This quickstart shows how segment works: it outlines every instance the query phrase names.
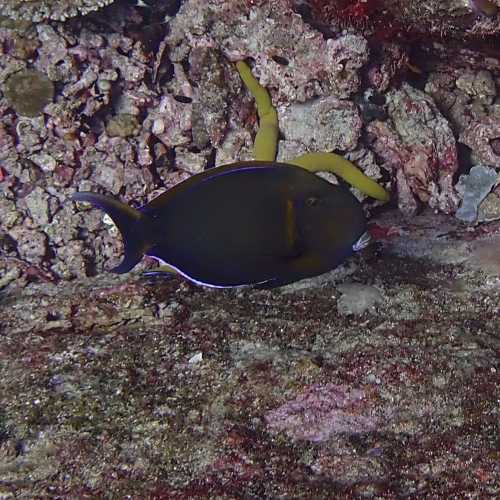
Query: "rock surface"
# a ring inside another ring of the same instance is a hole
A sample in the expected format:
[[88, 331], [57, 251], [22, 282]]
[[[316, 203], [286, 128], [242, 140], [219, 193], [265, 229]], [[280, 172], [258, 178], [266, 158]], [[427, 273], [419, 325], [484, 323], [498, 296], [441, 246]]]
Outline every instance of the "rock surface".
[[[323, 281], [309, 280], [308, 286], [269, 291], [245, 290], [222, 291], [198, 288], [178, 279], [151, 283], [132, 275], [33, 286], [1, 296], [2, 331], [0, 338], [2, 392], [0, 428], [0, 491], [3, 496], [47, 497], [122, 496], [161, 498], [273, 498], [432, 497], [499, 496], [498, 450], [500, 381], [498, 359], [500, 320], [500, 266], [496, 252], [497, 269], [487, 267], [487, 260], [471, 259], [472, 248], [499, 247], [499, 227], [491, 224], [489, 233], [473, 234], [448, 218], [428, 214], [405, 220], [395, 212], [380, 218], [370, 229], [380, 242]], [[385, 299], [356, 316], [340, 314], [342, 296], [355, 282], [378, 289]]]

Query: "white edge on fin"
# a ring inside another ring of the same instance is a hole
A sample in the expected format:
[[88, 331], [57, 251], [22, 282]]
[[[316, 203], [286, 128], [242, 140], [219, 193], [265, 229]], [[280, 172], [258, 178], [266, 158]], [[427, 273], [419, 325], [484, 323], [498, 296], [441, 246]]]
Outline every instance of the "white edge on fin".
[[176, 272], [190, 281], [198, 285], [207, 287], [220, 289], [235, 288], [241, 288], [260, 285], [267, 283], [272, 280], [272, 279], [254, 283], [243, 284], [239, 285], [230, 285], [224, 286], [207, 283], [197, 280], [179, 269], [175, 266], [155, 256], [149, 255], [147, 256], [153, 258], [156, 260], [162, 265], [168, 266], [175, 270]]

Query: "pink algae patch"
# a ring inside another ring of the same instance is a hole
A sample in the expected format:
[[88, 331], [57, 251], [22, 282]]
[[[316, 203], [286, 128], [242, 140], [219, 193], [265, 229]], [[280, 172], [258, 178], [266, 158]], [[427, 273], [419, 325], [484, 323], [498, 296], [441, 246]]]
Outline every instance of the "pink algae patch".
[[310, 386], [300, 395], [276, 409], [267, 413], [265, 418], [269, 428], [274, 430], [283, 431], [289, 436], [295, 439], [316, 442], [326, 441], [333, 435], [338, 433], [355, 434], [375, 430], [379, 424], [378, 418], [374, 417], [368, 407], [364, 391], [359, 389], [353, 389], [347, 386], [331, 384], [322, 385], [318, 384]]

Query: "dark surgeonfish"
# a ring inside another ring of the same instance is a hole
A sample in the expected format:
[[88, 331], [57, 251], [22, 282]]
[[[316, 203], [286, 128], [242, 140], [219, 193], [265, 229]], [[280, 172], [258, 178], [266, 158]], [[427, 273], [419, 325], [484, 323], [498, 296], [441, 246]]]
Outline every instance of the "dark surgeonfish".
[[120, 273], [129, 272], [146, 255], [154, 257], [195, 283], [213, 287], [231, 287], [249, 285], [268, 287], [278, 286], [323, 273], [334, 268], [355, 251], [366, 245], [365, 220], [361, 205], [347, 189], [333, 185], [300, 167], [281, 163], [261, 161], [248, 161], [215, 168], [189, 178], [137, 210], [111, 197], [88, 192], [76, 192], [71, 198], [76, 201], [88, 202], [106, 212], [119, 228], [124, 242], [124, 257], [122, 263], [112, 271]]

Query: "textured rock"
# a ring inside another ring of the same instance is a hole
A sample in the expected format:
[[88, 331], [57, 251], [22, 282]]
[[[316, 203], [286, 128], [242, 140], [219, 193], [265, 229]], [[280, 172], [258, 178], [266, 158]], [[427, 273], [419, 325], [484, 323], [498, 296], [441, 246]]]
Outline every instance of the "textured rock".
[[[178, 62], [188, 55], [192, 47], [215, 47], [222, 51], [231, 61], [251, 57], [255, 60], [255, 73], [262, 85], [270, 89], [277, 101], [304, 101], [311, 97], [332, 94], [343, 99], [358, 90], [360, 83], [358, 72], [368, 59], [368, 43], [362, 36], [350, 34], [327, 40], [318, 32], [310, 28], [293, 9], [293, 2], [286, 0], [263, 2], [248, 7], [245, 3], [224, 2], [219, 0], [190, 0], [183, 3], [176, 17], [172, 20], [170, 33], [167, 39], [170, 46], [172, 60]], [[184, 33], [191, 33], [191, 38], [187, 39]]]
[[408, 66], [409, 57], [407, 52], [400, 44], [386, 42], [381, 44], [379, 51], [380, 52], [374, 60], [369, 62], [367, 75], [370, 85], [379, 92], [384, 92], [388, 90], [390, 85], [393, 80], [404, 72]]
[[29, 158], [33, 163], [41, 168], [45, 172], [53, 172], [55, 169], [57, 164], [55, 159], [47, 153], [40, 153], [33, 155]]
[[23, 226], [16, 226], [9, 231], [9, 233], [16, 242], [19, 255], [28, 262], [37, 264], [42, 262], [47, 253], [47, 236], [43, 232], [27, 228]]
[[120, 114], [110, 119], [106, 125], [106, 131], [110, 137], [121, 137], [123, 138], [133, 136], [137, 134], [139, 130], [139, 124], [136, 116], [127, 114]]
[[158, 138], [165, 146], [172, 147], [187, 144], [189, 141], [189, 134], [191, 127], [192, 104], [188, 103], [180, 102], [171, 95], [164, 95], [161, 100], [157, 108], [151, 111], [145, 119], [144, 125], [151, 130], [152, 134]]
[[269, 429], [285, 431], [292, 439], [307, 440], [314, 442], [327, 441], [334, 433], [357, 434], [370, 431], [380, 427], [378, 419], [370, 415], [370, 411], [364, 403], [365, 393], [361, 390], [352, 389], [348, 387], [331, 384], [317, 385], [306, 388], [304, 392], [280, 407], [266, 414], [266, 421]]
[[65, 241], [61, 247], [57, 249], [57, 255], [60, 262], [64, 262], [64, 266], [59, 265], [53, 266], [53, 271], [57, 273], [57, 275], [64, 279], [83, 278], [88, 275], [88, 264], [89, 258], [93, 256], [93, 252], [85, 246], [84, 242], [75, 240], [70, 241]]
[[490, 117], [485, 117], [476, 121], [472, 121], [468, 127], [461, 133], [459, 141], [469, 146], [473, 150], [475, 155], [480, 162], [491, 166], [500, 167], [500, 154], [495, 151], [491, 142], [500, 136], [500, 117]]
[[[462, 42], [498, 34], [498, 21], [497, 14], [500, 3], [496, 0], [422, 0], [415, 2], [408, 0], [403, 1], [385, 0], [351, 2], [347, 0], [306, 2], [312, 10], [309, 15], [312, 20], [327, 23], [332, 31], [349, 30], [361, 30], [375, 40], [384, 41], [402, 40], [408, 44], [417, 43], [421, 46], [432, 44], [435, 40], [444, 41], [450, 40]], [[305, 2], [298, 1], [299, 6]]]
[[[408, 69], [408, 54], [393, 41], [386, 41], [370, 54], [366, 39], [348, 25], [344, 31], [330, 24], [326, 38], [295, 2], [286, 0], [233, 3], [220, 0], [189, 0], [168, 24], [150, 23], [151, 19], [161, 19], [168, 3], [175, 15], [175, 2], [148, 2], [149, 8], [122, 1], [80, 22], [35, 24], [0, 19], [0, 84], [29, 67], [46, 74], [55, 87], [56, 97], [44, 107], [43, 115], [28, 119], [15, 112], [4, 95], [0, 95], [0, 183], [6, 202], [1, 234], [14, 229], [44, 232], [46, 252], [41, 263], [65, 277], [102, 272], [121, 252], [121, 239], [109, 233], [97, 212], [83, 212], [85, 221], [61, 205], [76, 188], [119, 194], [136, 207], [207, 166], [252, 158], [252, 142], [258, 120], [253, 102], [230, 61], [249, 56], [254, 74], [268, 87], [280, 114], [283, 137], [279, 157], [284, 160], [310, 150], [337, 149], [387, 187], [397, 183], [400, 208], [413, 214], [425, 204], [450, 210], [452, 190], [440, 176], [445, 154], [438, 153], [439, 136], [425, 154], [407, 138], [397, 136], [405, 127], [426, 132], [412, 134], [416, 143], [428, 140], [427, 129], [445, 130], [438, 118], [421, 124], [406, 117], [395, 117], [395, 108], [417, 105], [426, 119], [435, 109], [414, 91], [410, 99], [395, 100], [396, 91], [390, 90], [388, 102], [381, 93], [392, 87]], [[460, 70], [447, 74], [452, 96], [460, 96], [464, 126], [494, 114], [492, 79], [499, 75], [492, 57], [482, 61], [463, 51], [461, 61], [472, 61], [468, 72]], [[371, 120], [382, 122], [388, 117], [401, 167], [394, 171], [384, 153], [391, 148], [370, 148], [365, 127]], [[5, 265], [22, 269], [21, 286], [43, 275], [11, 261]], [[304, 290], [339, 279], [338, 274], [296, 287]], [[86, 254], [81, 263], [73, 263], [68, 249]], [[426, 6], [437, 9], [437, 3], [425, 1]], [[291, 113], [304, 106], [304, 114]], [[367, 28], [370, 18], [357, 27]], [[361, 14], [366, 5], [356, 4]], [[499, 148], [490, 140], [493, 153]], [[9, 257], [16, 256], [15, 250], [9, 249]], [[403, 8], [414, 14], [412, 5]], [[371, 202], [364, 202], [368, 212]]]
[[14, 201], [8, 199], [2, 194], [0, 194], [0, 209], [1, 217], [0, 221], [3, 228], [8, 229], [12, 227], [17, 223], [22, 221], [22, 217], [20, 211], [17, 210]]
[[488, 104], [492, 104], [493, 101], [496, 95], [496, 87], [494, 78], [490, 71], [482, 70], [476, 73], [468, 71], [462, 74], [456, 81], [456, 86], [472, 98], [477, 98]]
[[219, 51], [209, 47], [194, 47], [190, 53], [189, 60], [190, 64], [189, 75], [192, 81], [198, 83], [193, 94], [192, 119], [193, 144], [199, 149], [206, 147], [209, 141], [212, 147], [220, 146], [228, 125], [228, 116], [231, 101], [234, 100], [234, 94], [241, 89], [241, 83], [232, 66], [226, 62]]
[[196, 174], [201, 172], [205, 169], [206, 165], [206, 158], [202, 154], [196, 153], [191, 152], [183, 148], [177, 148], [176, 153], [175, 166], [180, 170], [192, 174]]
[[51, 219], [49, 204], [48, 193], [39, 187], [36, 187], [33, 191], [25, 197], [25, 200], [29, 213], [35, 224], [42, 226], [49, 223]]
[[[377, 180], [379, 184], [383, 184], [381, 180], [382, 174], [380, 166], [378, 165], [374, 154], [371, 150], [362, 147], [353, 151], [349, 151], [344, 155], [346, 159], [352, 162], [371, 178]], [[360, 192], [358, 189], [353, 188], [352, 190], [358, 199], [362, 200], [368, 198], [365, 194]], [[390, 185], [385, 185], [386, 189], [391, 190]]]
[[[477, 220], [480, 222], [486, 222], [500, 219], [500, 196], [493, 192], [488, 194], [484, 200], [479, 207], [478, 216]], [[497, 176], [497, 182], [500, 182], [500, 178], [499, 180]]]
[[303, 104], [299, 103], [290, 105], [279, 112], [279, 121], [283, 124], [280, 128], [286, 140], [297, 142], [311, 151], [331, 151], [335, 150], [350, 151], [356, 147], [360, 136], [362, 123], [357, 107], [351, 102], [338, 99], [334, 97], [325, 97]]
[[453, 213], [458, 205], [458, 199], [453, 186], [453, 176], [458, 167], [457, 154], [454, 136], [447, 122], [428, 95], [404, 83], [400, 89], [387, 93], [389, 120], [384, 122], [377, 120], [370, 123], [366, 128], [373, 137], [372, 149], [383, 159], [385, 169], [397, 169], [398, 201], [400, 208], [408, 214], [416, 213], [419, 201], [447, 213]]
[[[368, 59], [367, 42], [346, 23], [344, 32], [326, 25], [327, 37], [292, 12], [292, 1], [185, 1], [170, 30], [153, 8], [175, 2], [145, 0], [153, 11], [124, 1], [81, 22], [41, 24], [25, 33], [30, 42], [16, 39], [16, 31], [0, 23], [0, 84], [29, 64], [56, 82], [56, 100], [45, 107], [43, 118], [21, 119], [0, 96], [0, 221], [1, 352], [0, 375], [0, 497], [125, 498], [428, 498], [467, 497], [476, 494], [498, 498], [498, 361], [500, 242], [498, 221], [466, 228], [454, 218], [427, 214], [406, 218], [386, 210], [378, 211], [370, 230], [377, 242], [332, 273], [275, 290], [208, 290], [193, 287], [177, 277], [150, 283], [134, 274], [115, 276], [105, 272], [122, 256], [121, 240], [96, 210], [78, 210], [66, 199], [76, 189], [113, 190], [136, 207], [191, 175], [211, 152], [222, 163], [250, 156], [256, 119], [254, 106], [225, 57], [252, 57], [255, 72], [280, 107], [335, 97], [349, 110], [352, 92], [367, 95], [358, 75]], [[446, 164], [439, 143], [452, 144], [446, 123], [423, 94], [403, 88], [389, 91], [389, 101], [374, 92], [361, 114], [364, 123], [388, 120], [388, 132], [381, 130], [379, 148], [370, 151], [365, 132], [330, 127], [339, 145], [341, 130], [354, 148], [348, 157], [387, 183], [397, 182], [400, 207], [412, 214], [424, 203], [448, 203], [452, 190], [440, 180], [440, 168]], [[478, 71], [485, 68], [498, 79], [494, 56], [483, 58], [462, 53], [474, 77], [454, 85], [462, 70], [447, 74], [450, 102], [456, 98], [457, 135], [468, 125], [496, 113], [488, 77], [479, 85]], [[408, 69], [405, 51], [393, 44], [373, 53], [364, 74], [378, 89], [390, 89]], [[413, 23], [421, 14], [437, 34], [452, 4], [469, 13], [463, 2], [420, 1], [390, 3]], [[384, 300], [359, 315], [342, 313], [348, 296], [347, 280], [378, 290]], [[105, 125], [122, 113], [136, 117], [140, 129], [136, 135], [110, 137]], [[317, 131], [301, 144], [287, 142], [289, 157], [310, 148]], [[470, 21], [484, 30], [497, 30], [495, 18]], [[163, 121], [164, 131], [156, 137], [151, 128], [156, 117]], [[377, 32], [398, 39], [387, 23]], [[370, 2], [350, 2], [362, 14]], [[407, 161], [426, 175], [404, 169]], [[358, 16], [360, 28], [373, 22]], [[314, 2], [328, 7], [341, 2]], [[228, 93], [219, 87], [226, 78]], [[315, 116], [310, 125], [322, 128]], [[493, 153], [499, 144], [489, 139]], [[151, 264], [146, 259], [136, 272]]]
[[[470, 271], [470, 250], [464, 249], [459, 265], [436, 263], [445, 254], [459, 249], [475, 233], [463, 230], [456, 219], [428, 214], [408, 219], [395, 212], [377, 220], [391, 226], [378, 257], [360, 262], [349, 281], [375, 283], [386, 299], [375, 312], [368, 310], [361, 317], [338, 314], [339, 290], [331, 281], [288, 293], [253, 290], [208, 290], [191, 286], [176, 278], [149, 283], [135, 276], [102, 274], [99, 278], [40, 285], [2, 294], [0, 303], [2, 322], [0, 374], [3, 436], [0, 465], [5, 482], [0, 487], [3, 495], [79, 497], [131, 496], [145, 498], [238, 497], [242, 491], [257, 498], [438, 497], [465, 497], [475, 490], [497, 497], [498, 371], [499, 283], [492, 275]], [[486, 235], [475, 241], [481, 247], [492, 238]], [[470, 464], [470, 474], [464, 474], [464, 461]]]
[[14, 19], [23, 19], [38, 22], [48, 19], [63, 21], [69, 18], [85, 14], [89, 12], [97, 10], [102, 7], [111, 4], [115, 0], [0, 0], [0, 8], [3, 14], [11, 17]]

